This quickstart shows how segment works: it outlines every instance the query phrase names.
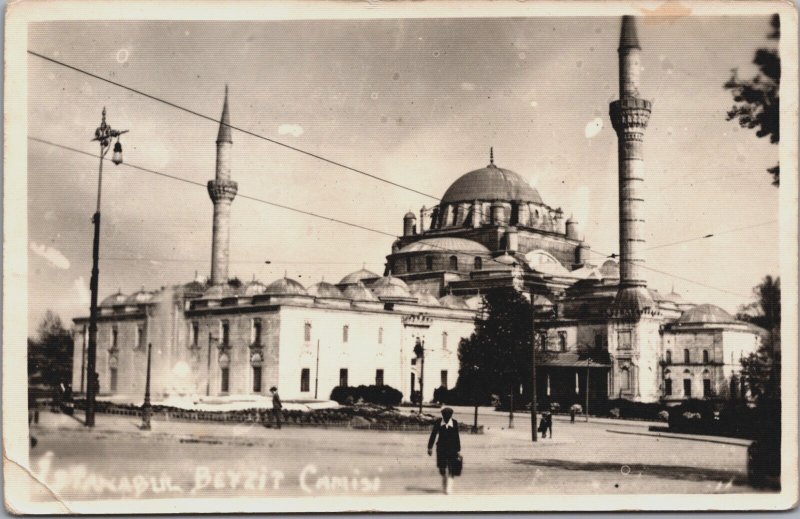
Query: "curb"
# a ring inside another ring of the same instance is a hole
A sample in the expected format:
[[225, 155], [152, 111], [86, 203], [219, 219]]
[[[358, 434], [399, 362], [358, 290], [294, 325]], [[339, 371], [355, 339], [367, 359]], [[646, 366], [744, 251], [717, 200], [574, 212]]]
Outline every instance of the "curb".
[[713, 439], [706, 437], [693, 437], [688, 435], [668, 434], [661, 433], [643, 432], [619, 431], [608, 429], [605, 431], [608, 432], [618, 434], [656, 437], [702, 442], [746, 447], [750, 445], [751, 440], [723, 439]]

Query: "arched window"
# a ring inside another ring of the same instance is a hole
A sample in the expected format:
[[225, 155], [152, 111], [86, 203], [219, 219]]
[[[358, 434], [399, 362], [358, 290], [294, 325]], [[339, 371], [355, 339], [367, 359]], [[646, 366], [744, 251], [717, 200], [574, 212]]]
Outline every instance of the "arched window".
[[407, 256], [405, 259], [405, 266], [406, 272], [411, 272], [412, 268], [412, 261], [410, 256]]
[[448, 334], [446, 331], [442, 333], [442, 348], [445, 350], [447, 350], [448, 346]]
[[426, 266], [426, 270], [430, 271], [433, 270], [433, 257], [431, 256], [426, 256], [425, 259]]
[[342, 331], [342, 342], [347, 343], [349, 339], [349, 327], [348, 325], [344, 325]]
[[310, 322], [306, 322], [304, 325], [304, 341], [306, 342], [310, 342], [311, 340], [311, 333], [312, 327]]
[[624, 391], [629, 391], [631, 388], [631, 382], [632, 382], [630, 369], [627, 367], [623, 367], [621, 371], [621, 389]]
[[667, 350], [666, 353], [666, 358], [665, 356], [666, 364], [668, 364], [668, 365], [672, 363], [672, 357], [671, 350]]
[[449, 261], [449, 269], [452, 270], [458, 270], [458, 260], [456, 256], [450, 256]]
[[688, 349], [684, 349], [684, 362], [685, 364], [689, 364], [690, 362], [690, 353]]
[[475, 257], [474, 262], [474, 270], [482, 270], [482, 258], [478, 257]]
[[703, 363], [705, 364], [709, 363], [709, 354], [708, 350], [703, 350]]

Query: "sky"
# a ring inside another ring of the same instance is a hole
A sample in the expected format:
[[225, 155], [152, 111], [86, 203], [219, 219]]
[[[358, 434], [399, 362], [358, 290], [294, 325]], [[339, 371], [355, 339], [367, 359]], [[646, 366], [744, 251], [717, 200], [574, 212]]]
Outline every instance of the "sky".
[[[617, 141], [608, 116], [608, 103], [617, 98], [619, 18], [556, 18], [415, 19], [229, 22], [42, 22], [29, 25], [29, 49], [216, 119], [220, 116], [225, 86], [230, 86], [230, 124], [438, 197], [463, 173], [485, 166], [492, 146], [496, 165], [518, 172], [538, 190], [546, 203], [576, 217], [598, 263], [618, 250]], [[766, 274], [778, 275], [778, 192], [765, 170], [778, 162], [778, 147], [725, 119], [733, 99], [723, 85], [737, 66], [743, 78], [756, 73], [751, 63], [756, 48], [773, 46], [768, 17], [686, 17], [638, 24], [643, 66], [641, 94], [655, 103], [644, 143], [646, 178], [646, 248], [721, 232], [715, 237], [646, 251], [648, 285], [666, 293], [673, 288], [694, 303], [714, 303], [732, 312], [752, 299], [752, 289]], [[96, 154], [99, 146], [91, 141], [105, 105], [112, 128], [130, 130], [122, 138], [125, 162], [204, 184], [197, 186], [106, 163], [103, 177], [100, 297], [186, 282], [210, 272], [212, 206], [204, 185], [214, 177], [217, 124], [30, 55], [28, 59], [28, 135]], [[28, 140], [29, 334], [49, 308], [66, 320], [88, 314], [93, 214], [96, 200], [98, 159]], [[232, 174], [240, 193], [399, 235], [404, 213], [435, 204], [437, 200], [383, 183], [234, 130]], [[308, 285], [323, 279], [332, 282], [363, 266], [380, 274], [394, 239], [237, 197], [231, 209], [231, 276], [269, 282], [286, 274]]]

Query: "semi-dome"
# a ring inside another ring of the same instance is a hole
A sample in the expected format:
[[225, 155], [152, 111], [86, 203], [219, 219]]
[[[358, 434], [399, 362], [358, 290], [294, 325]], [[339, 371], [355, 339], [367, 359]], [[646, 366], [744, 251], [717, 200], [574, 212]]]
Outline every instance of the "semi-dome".
[[378, 279], [371, 287], [375, 295], [381, 299], [413, 299], [408, 286], [402, 279], [390, 275]]
[[468, 239], [453, 237], [438, 237], [423, 239], [412, 243], [399, 250], [398, 253], [433, 252], [446, 253], [461, 252], [471, 254], [489, 254], [489, 249], [480, 243]]
[[147, 291], [143, 289], [132, 294], [128, 297], [126, 302], [133, 305], [138, 304], [143, 304], [149, 302], [153, 296], [153, 292]]
[[288, 277], [284, 277], [275, 281], [266, 287], [265, 294], [272, 295], [308, 295], [308, 293], [301, 283]]
[[308, 289], [308, 294], [320, 298], [331, 298], [344, 299], [345, 297], [343, 293], [338, 288], [331, 284], [323, 281], [312, 285]]
[[122, 305], [126, 303], [128, 296], [124, 294], [120, 291], [112, 295], [107, 297], [101, 302], [100, 306], [109, 306]]
[[378, 302], [379, 300], [372, 291], [371, 291], [360, 281], [345, 288], [344, 293], [344, 297], [353, 301], [364, 302]]
[[537, 190], [531, 186], [518, 174], [512, 171], [491, 164], [486, 167], [469, 172], [457, 179], [447, 190], [441, 200], [442, 204], [461, 202], [471, 202], [475, 200], [488, 201], [517, 201], [532, 202], [538, 204], [544, 204]]
[[378, 278], [381, 277], [377, 274], [364, 268], [359, 270], [351, 273], [342, 278], [339, 284], [342, 285], [348, 285], [357, 283], [365, 280]]
[[682, 324], [697, 323], [737, 323], [738, 321], [730, 314], [718, 306], [710, 304], [702, 304], [685, 311], [677, 321]]
[[452, 309], [469, 309], [469, 308], [463, 299], [460, 298], [451, 294], [449, 294], [439, 299], [439, 303], [444, 307]]

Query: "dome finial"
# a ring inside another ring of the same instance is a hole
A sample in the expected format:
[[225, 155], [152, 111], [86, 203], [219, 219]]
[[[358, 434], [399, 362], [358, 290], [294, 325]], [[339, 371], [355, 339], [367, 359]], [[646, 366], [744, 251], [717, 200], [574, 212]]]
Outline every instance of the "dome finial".
[[288, 270], [285, 270], [284, 275], [284, 279], [288, 279]]
[[494, 166], [494, 162], [493, 147], [490, 147], [490, 166]]

